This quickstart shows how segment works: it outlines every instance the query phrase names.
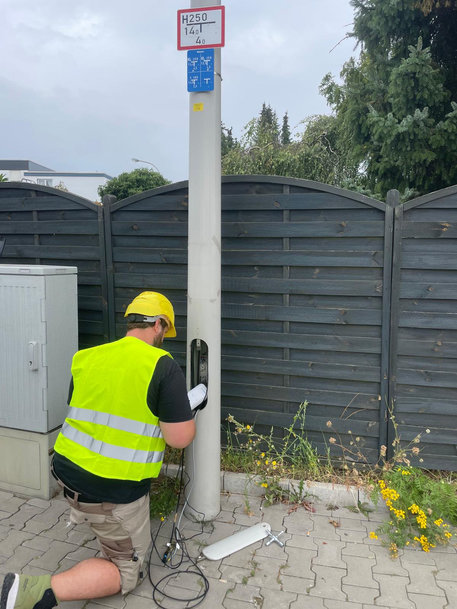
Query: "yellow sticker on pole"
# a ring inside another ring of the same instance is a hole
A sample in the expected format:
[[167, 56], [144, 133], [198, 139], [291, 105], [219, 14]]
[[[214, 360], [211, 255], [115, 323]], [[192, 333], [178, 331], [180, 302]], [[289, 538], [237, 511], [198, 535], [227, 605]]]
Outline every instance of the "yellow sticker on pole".
[[193, 105], [193, 110], [194, 112], [198, 112], [203, 111], [204, 107], [204, 104], [202, 103], [196, 103], [194, 104]]

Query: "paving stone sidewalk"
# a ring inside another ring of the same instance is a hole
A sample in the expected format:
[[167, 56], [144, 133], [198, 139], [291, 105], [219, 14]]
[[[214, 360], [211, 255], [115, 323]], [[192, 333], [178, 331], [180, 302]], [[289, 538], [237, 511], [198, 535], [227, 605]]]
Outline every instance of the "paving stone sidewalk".
[[[285, 531], [281, 537], [284, 548], [275, 543], [266, 546], [266, 539], [219, 561], [200, 560], [198, 564], [209, 581], [209, 593], [199, 606], [203, 609], [390, 609], [457, 609], [457, 553], [454, 547], [434, 548], [429, 554], [413, 548], [401, 551], [398, 560], [391, 560], [387, 550], [368, 536], [388, 514], [380, 507], [366, 516], [348, 510], [351, 495], [327, 490], [327, 497], [321, 493], [313, 502], [313, 512], [301, 507], [292, 510], [285, 505], [265, 506], [260, 497], [225, 491], [221, 496], [221, 512], [212, 523], [199, 524], [182, 517], [180, 528], [190, 555], [195, 559], [200, 555], [202, 547], [258, 522], [268, 522], [274, 532]], [[22, 571], [31, 574], [57, 573], [70, 567], [80, 560], [98, 555], [97, 545], [88, 527], [84, 525], [68, 525], [68, 504], [60, 494], [50, 501], [22, 498], [0, 490], [0, 579], [9, 571]], [[62, 602], [61, 609], [148, 609], [158, 607], [152, 596], [152, 587], [147, 578], [136, 590], [125, 597], [118, 595], [93, 601]], [[155, 583], [170, 574], [160, 587], [166, 594], [179, 599], [195, 597], [202, 592], [202, 579], [197, 575], [172, 571], [164, 566], [154, 551], [151, 558], [151, 577]], [[172, 524], [166, 520], [161, 527], [156, 542], [159, 553], [165, 552]], [[194, 602], [159, 597], [160, 604], [171, 609], [195, 606]], [[152, 522], [152, 529], [155, 533], [161, 523]], [[184, 563], [180, 569], [187, 569], [191, 563]]]

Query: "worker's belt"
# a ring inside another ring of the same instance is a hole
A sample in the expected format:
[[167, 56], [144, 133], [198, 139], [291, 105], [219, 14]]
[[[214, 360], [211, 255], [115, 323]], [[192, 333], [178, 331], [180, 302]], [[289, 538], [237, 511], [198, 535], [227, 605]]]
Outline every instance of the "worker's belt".
[[78, 503], [100, 503], [100, 501], [89, 498], [78, 492], [73, 490], [66, 485], [57, 475], [55, 471], [52, 462], [51, 465], [51, 473], [63, 490], [63, 493], [66, 498], [70, 499], [74, 506]]
[[100, 503], [100, 501], [91, 499], [75, 491], [70, 490], [68, 487], [64, 486], [63, 491], [64, 496], [67, 497], [71, 499], [75, 502], [82, 503]]

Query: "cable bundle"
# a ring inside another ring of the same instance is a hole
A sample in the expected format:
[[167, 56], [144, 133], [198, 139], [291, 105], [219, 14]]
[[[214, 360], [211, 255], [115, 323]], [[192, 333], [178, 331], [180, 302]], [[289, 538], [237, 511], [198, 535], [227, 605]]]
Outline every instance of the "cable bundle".
[[[147, 567], [149, 580], [153, 588], [153, 600], [160, 609], [169, 609], [158, 601], [159, 595], [166, 599], [174, 602], [179, 601], [187, 604], [188, 609], [195, 607], [203, 601], [209, 590], [209, 581], [198, 565], [196, 560], [191, 557], [186, 546], [186, 542], [203, 533], [203, 528], [204, 514], [191, 507], [186, 498], [179, 517], [177, 519], [182, 492], [185, 487], [183, 482], [184, 474], [183, 459], [184, 453], [181, 454], [180, 467], [177, 476], [180, 476], [180, 481], [179, 492], [175, 511], [173, 519], [173, 525], [166, 551], [162, 553], [157, 549], [156, 541], [162, 526], [161, 522], [152, 540], [152, 550], [149, 558]], [[190, 574], [200, 578], [203, 582], [203, 589], [198, 595], [187, 598], [177, 598], [166, 593], [161, 587], [164, 587], [170, 578], [175, 577], [180, 574]], [[186, 539], [181, 534], [179, 526], [185, 509], [188, 504], [194, 512], [202, 516], [202, 531]], [[151, 558], [154, 550], [158, 557], [165, 566], [173, 571], [164, 576], [156, 583], [152, 582], [151, 571]], [[187, 568], [180, 569], [184, 563], [190, 563]]]

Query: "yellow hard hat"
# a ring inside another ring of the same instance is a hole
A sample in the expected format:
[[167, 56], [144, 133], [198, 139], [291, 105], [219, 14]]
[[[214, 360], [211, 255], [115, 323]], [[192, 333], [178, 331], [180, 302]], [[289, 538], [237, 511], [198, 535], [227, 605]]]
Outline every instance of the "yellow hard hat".
[[128, 306], [125, 313], [125, 317], [133, 314], [143, 316], [144, 320], [135, 320], [140, 321], [151, 322], [156, 320], [150, 318], [164, 318], [168, 324], [168, 329], [164, 336], [167, 337], [176, 337], [175, 318], [173, 307], [170, 301], [162, 294], [155, 292], [145, 291], [138, 295]]

